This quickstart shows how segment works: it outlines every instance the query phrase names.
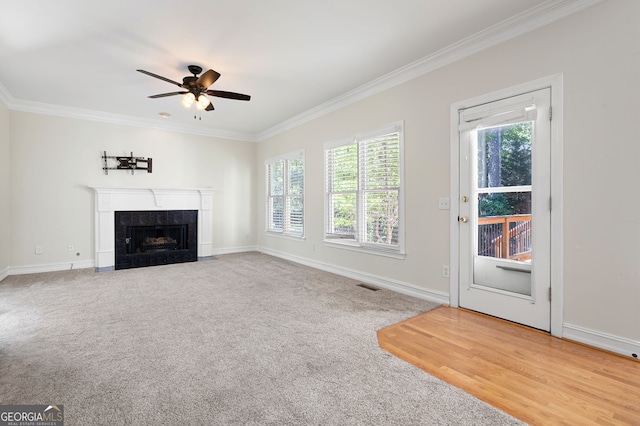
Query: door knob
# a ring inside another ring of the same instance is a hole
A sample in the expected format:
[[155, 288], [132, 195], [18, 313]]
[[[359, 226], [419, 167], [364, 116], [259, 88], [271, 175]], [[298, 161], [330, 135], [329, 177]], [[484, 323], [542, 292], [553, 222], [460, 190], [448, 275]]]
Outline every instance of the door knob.
[[466, 223], [470, 220], [469, 219], [467, 216], [463, 216], [458, 218], [459, 222]]

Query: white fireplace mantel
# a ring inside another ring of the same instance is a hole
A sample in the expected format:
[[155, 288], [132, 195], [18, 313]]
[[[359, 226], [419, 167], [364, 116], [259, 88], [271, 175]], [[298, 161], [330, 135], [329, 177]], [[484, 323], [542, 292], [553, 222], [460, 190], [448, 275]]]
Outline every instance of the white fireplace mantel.
[[96, 271], [106, 271], [113, 270], [115, 266], [115, 211], [178, 210], [198, 210], [198, 227], [197, 231], [198, 245], [198, 259], [211, 257], [213, 253], [212, 240], [212, 206], [214, 189], [208, 188], [182, 188], [178, 189], [156, 188], [122, 188], [89, 186], [95, 193], [95, 231]]

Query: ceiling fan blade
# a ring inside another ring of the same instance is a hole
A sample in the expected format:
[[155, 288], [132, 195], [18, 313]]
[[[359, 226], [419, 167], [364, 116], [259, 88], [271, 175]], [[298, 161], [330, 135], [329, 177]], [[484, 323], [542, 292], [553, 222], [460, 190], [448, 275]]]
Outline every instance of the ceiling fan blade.
[[212, 103], [208, 103], [210, 104], [205, 108], [205, 111], [213, 111], [214, 109], [214, 107]]
[[215, 71], [211, 69], [207, 71], [199, 77], [196, 83], [206, 89], [207, 88], [215, 82], [220, 76], [220, 74]]
[[182, 92], [173, 92], [160, 94], [148, 96], [148, 98], [152, 98], [152, 99], [165, 97], [185, 94], [190, 92], [184, 91], [180, 91]]
[[208, 90], [207, 89], [206, 94], [213, 96], [224, 98], [239, 100], [249, 101], [251, 97], [250, 95], [241, 94], [239, 93], [231, 92], [216, 90]]
[[178, 86], [179, 87], [183, 87], [183, 84], [177, 82], [169, 79], [150, 72], [144, 70], [138, 69], [137, 71], [142, 73], [153, 77], [170, 83]]

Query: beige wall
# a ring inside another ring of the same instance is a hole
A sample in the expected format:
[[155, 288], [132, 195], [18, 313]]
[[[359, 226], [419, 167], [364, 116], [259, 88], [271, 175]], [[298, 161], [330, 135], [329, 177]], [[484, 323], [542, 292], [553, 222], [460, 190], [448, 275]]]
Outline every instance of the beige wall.
[[[257, 159], [258, 169], [258, 245], [277, 252], [307, 259], [314, 262], [357, 271], [437, 292], [449, 292], [449, 281], [441, 277], [441, 265], [449, 263], [448, 211], [437, 210], [437, 198], [449, 195], [450, 106], [455, 102], [560, 73], [564, 73], [564, 323], [640, 342], [636, 316], [640, 292], [640, 204], [638, 193], [640, 146], [633, 125], [639, 118], [640, 32], [640, 2], [633, 0], [612, 0], [448, 66], [259, 143]], [[322, 243], [323, 219], [323, 143], [372, 129], [397, 120], [405, 121], [406, 233], [406, 260], [399, 260], [325, 247]], [[306, 240], [300, 242], [266, 236], [264, 232], [264, 159], [304, 147], [306, 155]]]
[[[215, 252], [255, 246], [255, 209], [253, 203], [255, 188], [255, 143], [225, 140], [152, 129], [20, 112], [11, 112], [11, 254], [9, 265], [13, 268], [28, 266], [94, 261], [94, 193], [88, 186], [177, 188], [210, 187], [215, 189], [214, 200], [213, 248]], [[114, 171], [104, 174], [101, 156], [106, 149], [108, 155], [128, 155], [132, 150], [135, 156], [153, 157], [153, 173], [140, 172]], [[35, 245], [43, 246], [43, 255], [35, 255]], [[68, 252], [68, 244], [74, 244], [74, 252]]]
[[0, 280], [5, 276], [10, 265], [10, 221], [10, 206], [9, 204], [10, 196], [10, 111], [0, 102]]

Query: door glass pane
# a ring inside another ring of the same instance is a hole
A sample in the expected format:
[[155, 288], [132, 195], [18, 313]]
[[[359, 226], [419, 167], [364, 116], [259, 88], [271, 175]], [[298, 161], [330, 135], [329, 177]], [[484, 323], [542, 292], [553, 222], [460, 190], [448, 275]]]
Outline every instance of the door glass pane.
[[475, 231], [476, 251], [473, 263], [473, 280], [474, 284], [524, 295], [531, 295], [532, 227], [532, 174], [531, 170], [533, 122], [513, 124], [478, 130], [477, 135], [477, 174], [474, 175], [477, 201], [475, 212]]
[[521, 261], [531, 261], [531, 192], [513, 192], [511, 193], [483, 193], [478, 195], [477, 242], [477, 255], [482, 256]]
[[532, 135], [533, 121], [478, 130], [478, 175], [477, 188], [520, 186], [531, 185], [531, 163]]

